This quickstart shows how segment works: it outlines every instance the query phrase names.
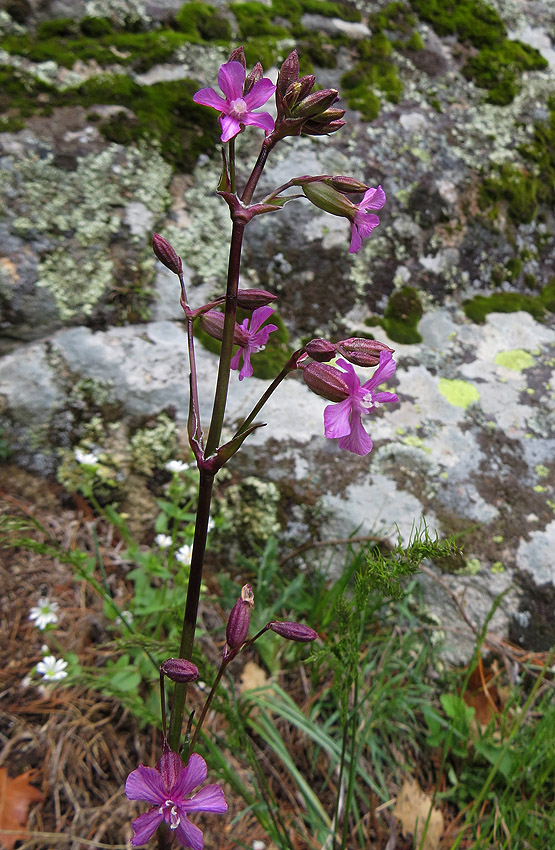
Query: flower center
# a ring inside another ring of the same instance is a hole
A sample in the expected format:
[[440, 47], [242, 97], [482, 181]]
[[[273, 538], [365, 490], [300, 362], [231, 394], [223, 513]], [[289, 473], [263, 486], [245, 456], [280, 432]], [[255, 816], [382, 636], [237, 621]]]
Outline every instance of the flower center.
[[229, 114], [237, 120], [240, 121], [243, 116], [248, 112], [248, 108], [244, 99], [242, 98], [238, 98], [230, 102], [231, 109]]
[[374, 400], [371, 390], [363, 395], [360, 401], [361, 406], [366, 409], [367, 413], [371, 410], [380, 406], [380, 403]]
[[181, 819], [177, 807], [172, 800], [166, 800], [164, 805], [159, 807], [159, 814], [163, 815], [164, 819], [169, 825], [171, 830], [175, 830], [179, 825]]

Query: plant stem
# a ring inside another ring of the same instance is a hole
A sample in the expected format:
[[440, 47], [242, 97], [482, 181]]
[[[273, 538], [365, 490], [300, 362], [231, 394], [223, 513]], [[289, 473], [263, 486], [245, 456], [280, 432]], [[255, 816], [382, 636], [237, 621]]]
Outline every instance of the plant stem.
[[[214, 477], [214, 473], [201, 469], [200, 474], [198, 502], [194, 537], [186, 602], [179, 657], [191, 661], [195, 633], [202, 576], [212, 493]], [[186, 684], [176, 683], [175, 688], [168, 740], [171, 749], [176, 753], [179, 749], [186, 694]]]
[[216, 690], [220, 682], [228, 663], [228, 661], [223, 660], [217, 674], [210, 692], [207, 698], [198, 721], [193, 735], [190, 742], [189, 747], [190, 752], [194, 752], [194, 746], [197, 738], [200, 732], [207, 713]]
[[241, 424], [234, 435], [237, 436], [247, 429], [267, 401], [280, 384], [290, 372], [296, 369], [298, 359], [305, 349], [299, 349], [294, 353], [278, 375], [264, 393], [259, 400], [248, 416]]
[[246, 185], [240, 200], [245, 204], [249, 204], [251, 200], [267, 160], [269, 154], [276, 142], [272, 140], [272, 136], [267, 136], [264, 140], [256, 163]]
[[237, 293], [240, 269], [242, 242], [246, 222], [242, 220], [234, 220], [233, 226], [228, 267], [228, 275], [224, 326], [217, 381], [210, 427], [205, 450], [205, 458], [209, 457], [217, 450], [222, 430], [228, 391], [230, 368], [237, 310]]

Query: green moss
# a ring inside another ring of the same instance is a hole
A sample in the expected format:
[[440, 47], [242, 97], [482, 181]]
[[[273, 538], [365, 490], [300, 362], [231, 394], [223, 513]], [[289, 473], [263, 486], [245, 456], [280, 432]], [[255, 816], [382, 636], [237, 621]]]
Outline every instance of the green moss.
[[539, 181], [537, 177], [526, 171], [514, 165], [506, 163], [497, 167], [497, 173], [485, 179], [480, 189], [480, 205], [484, 209], [498, 202], [504, 202], [511, 218], [516, 224], [529, 223], [535, 218], [538, 208], [538, 197]]
[[396, 33], [407, 38], [411, 36], [413, 28], [416, 24], [416, 20], [409, 7], [405, 2], [391, 2], [383, 9], [369, 16], [369, 24], [370, 28], [373, 32], [385, 30]]
[[301, 0], [303, 13], [318, 14], [327, 17], [337, 17], [343, 20], [354, 22], [359, 22], [361, 19], [361, 13], [355, 6], [349, 3], [337, 2], [330, 2], [330, 0]]
[[517, 257], [513, 257], [507, 261], [506, 267], [507, 273], [507, 277], [509, 281], [514, 281], [519, 278], [522, 272], [522, 268], [523, 264], [521, 259]]
[[424, 49], [425, 45], [422, 38], [418, 32], [414, 32], [406, 43], [406, 48], [411, 51], [418, 51]]
[[492, 312], [510, 313], [521, 310], [528, 312], [538, 320], [543, 320], [548, 312], [555, 313], [555, 279], [552, 279], [543, 289], [539, 296], [534, 296], [517, 293], [495, 293], [490, 296], [477, 296], [462, 303], [466, 317], [477, 323], [484, 323], [488, 314]]
[[506, 105], [511, 103], [518, 90], [518, 77], [523, 71], [540, 70], [544, 69], [549, 65], [537, 49], [518, 41], [512, 41], [505, 39], [493, 47], [483, 47], [477, 55], [468, 59], [462, 70], [463, 75], [468, 79], [473, 81], [476, 85], [489, 91], [487, 101], [497, 105]]
[[176, 26], [182, 32], [187, 33], [193, 40], [229, 40], [231, 36], [231, 26], [228, 20], [223, 16], [212, 6], [206, 3], [198, 2], [192, 2], [184, 4], [175, 16]]
[[502, 20], [494, 9], [481, 0], [410, 0], [411, 6], [423, 20], [428, 21], [439, 35], [455, 35], [462, 41], [468, 42], [478, 48], [496, 45], [505, 37], [506, 29]]
[[549, 100], [550, 113], [548, 121], [534, 124], [534, 132], [532, 142], [528, 145], [524, 145], [519, 149], [524, 158], [532, 163], [537, 176], [536, 191], [538, 202], [552, 208], [555, 204], [555, 96]]
[[384, 95], [387, 100], [393, 103], [398, 103], [403, 93], [403, 86], [398, 76], [397, 69], [390, 56], [392, 52], [392, 46], [384, 33], [379, 31], [369, 39], [364, 39], [359, 42], [357, 48], [360, 59], [352, 70], [343, 74], [340, 81], [343, 93], [350, 108], [360, 111], [364, 120], [372, 120], [379, 114], [380, 100], [376, 91]]
[[239, 29], [239, 34], [241, 39], [248, 39], [254, 37], [269, 36], [280, 38], [285, 38], [289, 36], [289, 31], [283, 27], [273, 23], [274, 14], [271, 7], [267, 7], [259, 2], [248, 2], [234, 3], [231, 9], [237, 21]]
[[[275, 378], [287, 361], [293, 351], [288, 347], [289, 336], [288, 331], [278, 314], [275, 311], [271, 318], [272, 323], [277, 325], [278, 330], [271, 334], [264, 350], [253, 355], [251, 359], [255, 377], [266, 380]], [[204, 347], [211, 352], [220, 355], [221, 343], [206, 333], [197, 321], [194, 327], [194, 335]], [[252, 314], [244, 310], [238, 309], [237, 320], [240, 324], [244, 319]]]
[[527, 288], [532, 289], [536, 289], [538, 285], [537, 277], [532, 273], [528, 272], [524, 274], [524, 284]]
[[80, 22], [79, 27], [82, 34], [88, 37], [95, 38], [110, 34], [113, 30], [112, 22], [107, 18], [101, 17], [85, 16]]
[[75, 35], [78, 31], [78, 24], [73, 18], [59, 18], [45, 21], [39, 24], [36, 31], [37, 39], [42, 40], [48, 39], [57, 36], [70, 36]]
[[374, 318], [366, 320], [366, 324], [371, 325], [377, 324], [382, 326], [391, 340], [403, 344], [413, 344], [421, 342], [422, 338], [417, 329], [418, 323], [423, 314], [423, 309], [416, 289], [406, 286], [391, 296], [385, 310], [383, 319]]

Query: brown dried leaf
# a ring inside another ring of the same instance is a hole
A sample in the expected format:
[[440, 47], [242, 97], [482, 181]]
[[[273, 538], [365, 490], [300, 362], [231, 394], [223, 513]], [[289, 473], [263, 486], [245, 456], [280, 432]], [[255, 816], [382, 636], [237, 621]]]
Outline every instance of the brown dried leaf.
[[240, 681], [240, 685], [239, 689], [241, 693], [257, 688], [262, 687], [268, 683], [269, 679], [263, 669], [259, 667], [256, 663], [249, 661], [245, 666]]
[[[36, 771], [30, 770], [12, 779], [8, 777], [6, 768], [0, 768], [0, 841], [4, 850], [13, 850], [15, 843], [28, 837], [28, 833], [22, 827], [26, 826], [29, 806], [35, 802], [42, 802], [44, 798], [41, 792], [35, 787], [29, 784], [30, 780], [34, 778]], [[5, 834], [2, 830], [17, 831], [11, 834]]]
[[[404, 780], [402, 788], [397, 798], [393, 813], [401, 822], [402, 831], [404, 835], [416, 835], [416, 845], [419, 847], [432, 802], [430, 797], [422, 791], [417, 781], [409, 777]], [[437, 809], [432, 809], [424, 842], [420, 850], [438, 850], [440, 840], [444, 827], [444, 821], [442, 813]]]

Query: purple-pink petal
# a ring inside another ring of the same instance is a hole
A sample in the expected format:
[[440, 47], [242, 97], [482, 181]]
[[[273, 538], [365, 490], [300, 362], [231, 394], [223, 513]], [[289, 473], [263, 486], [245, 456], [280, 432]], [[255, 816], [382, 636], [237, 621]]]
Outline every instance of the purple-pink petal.
[[125, 792], [127, 797], [132, 800], [141, 800], [149, 803], [158, 805], [165, 802], [167, 796], [162, 777], [159, 771], [154, 768], [148, 767], [140, 764], [135, 770], [131, 772], [127, 778], [125, 786]]
[[379, 218], [375, 214], [356, 212], [354, 219], [354, 223], [361, 237], [364, 238], [369, 236], [374, 228], [379, 225]]
[[342, 376], [347, 385], [351, 396], [355, 395], [360, 388], [360, 381], [356, 373], [352, 364], [342, 359], [338, 359], [336, 362], [339, 367], [344, 370]]
[[398, 396], [394, 393], [383, 391], [384, 392], [373, 393], [373, 400], [381, 404], [384, 403], [398, 402]]
[[370, 379], [363, 384], [363, 389], [372, 390], [393, 376], [396, 370], [396, 364], [390, 351], [382, 351], [380, 354], [380, 361], [378, 367]]
[[362, 425], [360, 412], [353, 410], [351, 417], [351, 428], [350, 433], [344, 436], [340, 439], [338, 444], [340, 448], [357, 454], [363, 456], [371, 452], [373, 445], [372, 441]]
[[218, 85], [225, 95], [229, 102], [243, 97], [243, 89], [246, 73], [241, 63], [236, 61], [232, 61], [226, 63], [220, 67], [218, 74]]
[[247, 94], [244, 99], [249, 111], [257, 108], [265, 104], [274, 93], [276, 89], [276, 87], [269, 78], [263, 77], [256, 82], [252, 88]]
[[217, 784], [211, 784], [203, 788], [191, 798], [185, 801], [183, 807], [186, 812], [202, 811], [214, 813], [225, 813], [228, 808], [223, 791]]
[[349, 253], [355, 253], [359, 251], [362, 245], [361, 237], [356, 226], [353, 221], [351, 224], [351, 241], [349, 249]]
[[255, 333], [260, 327], [274, 312], [272, 308], [268, 306], [265, 306], [254, 309], [252, 316], [248, 327], [251, 333]]
[[174, 803], [178, 796], [182, 799], [187, 796], [200, 784], [205, 781], [207, 774], [207, 766], [205, 761], [200, 755], [193, 753], [190, 757], [187, 765], [182, 770], [174, 790]]
[[241, 131], [241, 127], [237, 119], [228, 115], [221, 115], [219, 120], [222, 128], [221, 141], [226, 142], [235, 136]]
[[271, 132], [274, 128], [275, 124], [274, 120], [270, 114], [265, 112], [258, 113], [248, 112], [241, 119], [241, 123], [245, 125], [257, 126], [263, 129], [267, 132]]
[[131, 841], [132, 846], [140, 846], [146, 843], [153, 836], [157, 829], [164, 819], [156, 807], [141, 815], [132, 822], [132, 827], [134, 831], [134, 835]]
[[183, 814], [180, 822], [175, 832], [177, 838], [185, 848], [192, 848], [192, 850], [203, 850], [204, 843], [203, 840], [203, 833], [198, 827], [190, 822], [187, 817]]
[[381, 185], [376, 188], [371, 188], [366, 191], [361, 201], [357, 206], [359, 210], [374, 209], [381, 209], [384, 205], [386, 201], [386, 197]]
[[256, 349], [262, 346], [265, 346], [268, 341], [270, 333], [278, 330], [277, 326], [272, 324], [268, 324], [254, 334], [251, 338], [251, 344], [249, 347], [253, 349]]
[[240, 371], [239, 376], [239, 380], [242, 381], [246, 377], [251, 377], [253, 374], [253, 369], [250, 358], [250, 353], [249, 349], [241, 349], [243, 356], [243, 365]]
[[161, 775], [163, 784], [165, 791], [168, 795], [172, 793], [184, 771], [184, 766], [181, 757], [176, 753], [170, 750], [162, 755], [157, 764], [156, 768]]
[[324, 409], [324, 423], [325, 427], [324, 432], [326, 437], [331, 439], [340, 438], [348, 435], [351, 429], [350, 418], [352, 407], [352, 398], [350, 397], [343, 401], [329, 405]]
[[193, 96], [193, 101], [198, 104], [208, 106], [221, 112], [226, 110], [228, 106], [227, 100], [219, 95], [211, 88], [203, 88], [195, 93]]

